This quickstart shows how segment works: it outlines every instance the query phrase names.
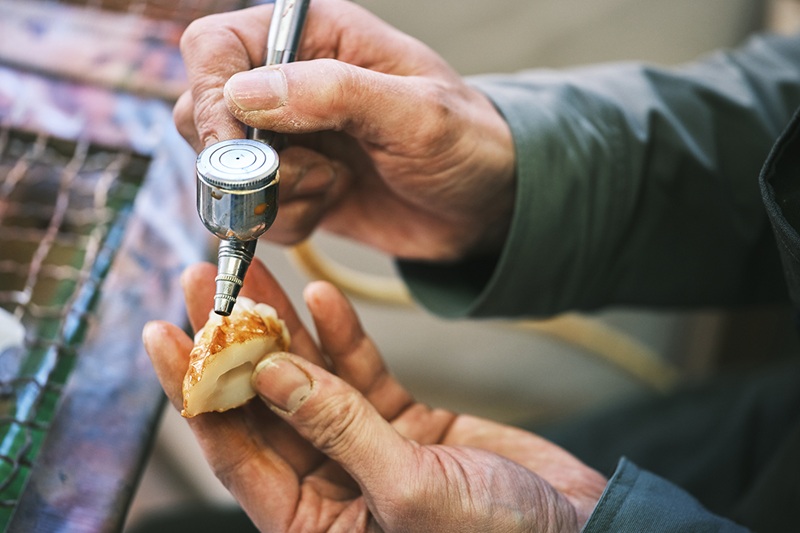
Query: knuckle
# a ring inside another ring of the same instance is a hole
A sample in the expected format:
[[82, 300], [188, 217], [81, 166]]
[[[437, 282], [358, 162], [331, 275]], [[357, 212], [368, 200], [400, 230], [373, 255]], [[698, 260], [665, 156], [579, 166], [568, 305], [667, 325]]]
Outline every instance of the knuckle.
[[422, 92], [420, 100], [423, 106], [422, 110], [425, 120], [420, 121], [416, 134], [420, 144], [424, 146], [429, 146], [441, 142], [442, 138], [447, 136], [455, 114], [453, 98], [450, 90], [438, 83], [426, 84]]
[[224, 120], [227, 112], [227, 108], [222, 99], [222, 90], [208, 89], [207, 90], [196, 93], [194, 101], [194, 125], [198, 135], [201, 140], [205, 140], [214, 137], [219, 137], [216, 127], [220, 121], [220, 119]]
[[346, 130], [351, 126], [350, 122], [351, 118], [350, 113], [353, 102], [362, 102], [371, 88], [370, 80], [363, 77], [359, 70], [343, 62], [331, 59], [321, 59], [317, 62], [325, 73], [326, 84], [317, 87], [323, 90], [317, 94], [318, 101], [324, 101], [325, 105], [319, 108], [324, 111], [313, 118], [326, 127], [336, 131]]
[[315, 442], [318, 449], [327, 455], [337, 456], [342, 452], [350, 449], [354, 438], [361, 434], [359, 426], [364, 418], [364, 406], [357, 396], [356, 391], [348, 391], [330, 397], [323, 402], [313, 417], [309, 421], [309, 426], [315, 434]]
[[191, 52], [198, 44], [202, 44], [209, 34], [217, 31], [220, 26], [219, 18], [221, 15], [217, 14], [213, 14], [193, 20], [186, 28], [181, 36], [179, 43], [179, 47], [182, 53]]
[[196, 117], [202, 117], [213, 114], [215, 110], [224, 104], [224, 102], [221, 88], [207, 87], [202, 90], [195, 91], [194, 98], [194, 111]]
[[213, 461], [210, 460], [209, 463], [213, 473], [227, 489], [233, 490], [239, 480], [242, 476], [242, 472], [252, 467], [252, 463], [255, 457], [256, 453], [254, 449], [248, 449], [248, 452], [229, 455], [220, 455]]

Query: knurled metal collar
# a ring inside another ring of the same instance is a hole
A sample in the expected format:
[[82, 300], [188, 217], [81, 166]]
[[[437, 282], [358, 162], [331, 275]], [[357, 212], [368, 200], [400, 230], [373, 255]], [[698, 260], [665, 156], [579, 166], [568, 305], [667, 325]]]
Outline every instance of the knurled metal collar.
[[235, 139], [220, 142], [210, 146], [203, 150], [198, 156], [196, 165], [198, 178], [211, 186], [226, 190], [239, 191], [253, 191], [261, 189], [272, 183], [275, 178], [279, 165], [278, 153], [269, 145], [258, 141], [246, 139]]

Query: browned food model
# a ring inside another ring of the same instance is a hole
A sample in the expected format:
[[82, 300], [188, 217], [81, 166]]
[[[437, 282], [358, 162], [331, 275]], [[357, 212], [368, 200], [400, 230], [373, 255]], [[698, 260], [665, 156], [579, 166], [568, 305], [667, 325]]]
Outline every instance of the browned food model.
[[289, 350], [290, 336], [283, 320], [279, 319], [276, 310], [268, 305], [240, 296], [230, 316], [224, 317], [211, 312], [208, 321], [195, 335], [195, 346], [191, 352], [189, 366], [183, 382], [183, 405], [182, 416], [189, 418], [205, 412], [220, 412], [242, 406], [256, 394], [251, 384], [251, 374], [258, 361], [270, 353]]

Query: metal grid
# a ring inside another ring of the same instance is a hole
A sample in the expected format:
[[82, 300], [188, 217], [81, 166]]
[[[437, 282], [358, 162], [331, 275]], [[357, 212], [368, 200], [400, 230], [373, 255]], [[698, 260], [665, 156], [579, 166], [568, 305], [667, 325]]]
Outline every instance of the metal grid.
[[8, 46], [0, 46], [0, 306], [23, 324], [26, 336], [23, 349], [0, 352], [0, 531], [27, 533], [31, 531], [119, 531], [134, 490], [164, 397], [140, 342], [141, 329], [148, 320], [161, 319], [177, 323], [186, 319], [178, 277], [185, 265], [206, 258], [210, 235], [197, 220], [194, 204], [193, 152], [174, 131], [169, 105], [186, 87], [177, 44], [183, 27], [198, 16], [269, 2], [225, 0], [0, 0], [0, 32]]
[[149, 158], [127, 151], [105, 148], [92, 143], [67, 141], [0, 127], [0, 307], [13, 314], [23, 325], [26, 333], [24, 349], [0, 353], [6, 359], [0, 367], [0, 531], [10, 519], [53, 417], [62, 388], [76, 360], [76, 351], [92, 321], [91, 311], [103, 279], [121, 239], [122, 230], [149, 164]]

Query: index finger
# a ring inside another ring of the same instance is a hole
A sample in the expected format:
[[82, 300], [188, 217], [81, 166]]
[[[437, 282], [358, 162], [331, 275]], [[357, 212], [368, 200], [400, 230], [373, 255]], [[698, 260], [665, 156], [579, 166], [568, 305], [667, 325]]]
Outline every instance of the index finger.
[[212, 15], [193, 21], [181, 37], [180, 47], [188, 78], [194, 103], [194, 122], [201, 145], [206, 146], [218, 141], [243, 137], [244, 126], [230, 114], [222, 96], [222, 89], [226, 81], [235, 73], [251, 69], [263, 62], [269, 22], [273, 10], [271, 4], [225, 13]]

